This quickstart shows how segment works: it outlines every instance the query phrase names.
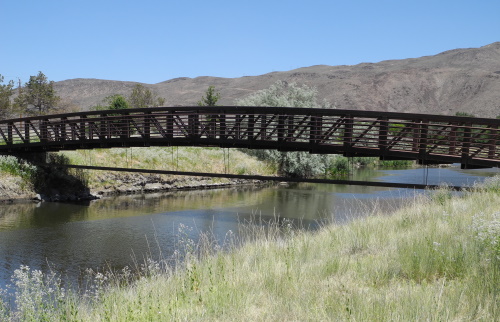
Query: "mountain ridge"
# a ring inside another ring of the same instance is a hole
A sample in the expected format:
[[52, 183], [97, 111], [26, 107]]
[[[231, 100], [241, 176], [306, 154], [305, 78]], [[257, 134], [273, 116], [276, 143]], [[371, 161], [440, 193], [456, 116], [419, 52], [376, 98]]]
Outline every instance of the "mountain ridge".
[[107, 96], [115, 94], [129, 95], [136, 83], [142, 84], [166, 99], [165, 106], [193, 106], [200, 100], [209, 86], [215, 86], [216, 90], [221, 93], [220, 105], [235, 105], [235, 100], [265, 88], [279, 80], [300, 85], [304, 84], [317, 88], [319, 100], [325, 99], [337, 108], [453, 115], [457, 112], [465, 112], [484, 117], [495, 117], [500, 115], [500, 41], [479, 48], [453, 49], [435, 55], [395, 60], [386, 60], [374, 63], [361, 63], [354, 65], [316, 65], [285, 71], [277, 71], [255, 76], [247, 76], [232, 78], [201, 76], [193, 78], [180, 77], [153, 84], [125, 81], [79, 78], [57, 82], [54, 86], [59, 96], [85, 110], [100, 103]]

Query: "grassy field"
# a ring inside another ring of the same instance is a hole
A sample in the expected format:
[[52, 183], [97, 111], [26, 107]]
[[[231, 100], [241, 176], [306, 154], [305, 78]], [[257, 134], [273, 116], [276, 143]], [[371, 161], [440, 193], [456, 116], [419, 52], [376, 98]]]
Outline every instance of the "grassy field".
[[495, 178], [487, 182], [487, 189], [455, 197], [448, 190], [439, 190], [417, 198], [406, 208], [389, 215], [379, 214], [356, 220], [346, 225], [325, 225], [320, 231], [310, 232], [293, 229], [288, 221], [277, 221], [268, 228], [252, 225], [241, 225], [243, 240], [235, 240], [229, 231], [224, 247], [216, 246], [208, 235], [198, 243], [183, 237], [191, 227], [179, 227], [179, 249], [176, 269], [151, 260], [119, 272], [99, 273], [91, 272], [93, 282], [79, 295], [60, 289], [57, 277], [44, 276], [26, 267], [16, 270], [15, 277], [17, 310], [11, 311], [4, 307], [4, 320], [137, 321], [203, 320], [323, 320], [388, 321], [428, 320], [433, 321], [494, 321], [500, 318], [499, 298], [500, 292], [500, 178]]

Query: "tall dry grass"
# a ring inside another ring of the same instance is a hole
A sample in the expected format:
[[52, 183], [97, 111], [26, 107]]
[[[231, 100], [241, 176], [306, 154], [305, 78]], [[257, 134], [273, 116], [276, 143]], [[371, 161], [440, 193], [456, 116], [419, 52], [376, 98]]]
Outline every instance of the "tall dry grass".
[[[48, 296], [52, 301], [37, 300], [37, 295], [16, 297], [36, 301], [30, 306], [18, 305], [18, 311], [4, 311], [4, 318], [101, 321], [235, 320], [332, 320], [397, 321], [420, 320], [443, 321], [494, 321], [500, 318], [498, 305], [500, 292], [500, 202], [498, 187], [500, 179], [496, 178], [487, 183], [488, 188], [456, 197], [442, 190], [418, 197], [411, 205], [392, 214], [380, 214], [356, 220], [346, 225], [325, 225], [320, 231], [310, 232], [293, 227], [291, 222], [277, 218], [266, 225], [257, 223], [241, 225], [240, 240], [229, 232], [223, 247], [206, 234], [199, 244], [187, 238], [189, 227], [179, 227], [179, 248], [174, 257], [175, 266], [149, 260], [134, 269], [105, 274], [95, 272], [92, 287], [83, 295]], [[21, 294], [28, 287], [20, 283]], [[37, 281], [35, 289], [46, 286]]]

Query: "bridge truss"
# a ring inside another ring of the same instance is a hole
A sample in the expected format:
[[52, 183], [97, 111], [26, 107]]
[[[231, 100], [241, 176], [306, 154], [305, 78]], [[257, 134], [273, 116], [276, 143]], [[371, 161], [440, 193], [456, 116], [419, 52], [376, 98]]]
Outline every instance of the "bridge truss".
[[0, 154], [12, 154], [99, 148], [151, 146], [216, 146], [227, 148], [272, 149], [283, 151], [305, 151], [322, 154], [342, 154], [346, 156], [376, 156], [382, 159], [399, 159], [416, 160], [423, 164], [442, 163], [460, 163], [463, 168], [488, 167], [500, 167], [499, 127], [500, 119], [494, 119], [352, 110], [296, 108], [252, 107], [226, 106], [222, 107], [169, 107], [82, 112], [5, 120], [0, 121]]

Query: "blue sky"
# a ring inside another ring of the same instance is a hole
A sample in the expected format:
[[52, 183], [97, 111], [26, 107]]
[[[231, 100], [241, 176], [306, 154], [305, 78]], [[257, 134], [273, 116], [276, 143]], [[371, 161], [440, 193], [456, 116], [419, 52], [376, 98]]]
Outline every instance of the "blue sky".
[[236, 77], [257, 75], [321, 64], [332, 65], [351, 65], [359, 63], [433, 55], [446, 50], [458, 48], [480, 47], [500, 40], [500, 0], [464, 1], [460, 0], [338, 1], [281, 1], [265, 0], [239, 1], [149, 0], [133, 1], [121, 0], [0, 0], [0, 20], [3, 31], [0, 46], [0, 73], [7, 80], [20, 78], [23, 83], [41, 70], [50, 80], [58, 81], [75, 78], [94, 78], [155, 83], [178, 77], [216, 76], [221, 77]]

